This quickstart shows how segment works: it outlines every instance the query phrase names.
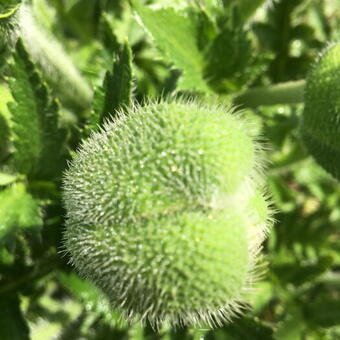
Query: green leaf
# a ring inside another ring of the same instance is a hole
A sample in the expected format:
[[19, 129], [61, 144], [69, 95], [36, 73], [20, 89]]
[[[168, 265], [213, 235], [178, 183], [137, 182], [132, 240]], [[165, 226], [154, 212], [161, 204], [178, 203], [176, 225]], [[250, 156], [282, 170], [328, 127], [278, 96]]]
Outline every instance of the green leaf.
[[248, 71], [249, 65], [253, 62], [251, 44], [246, 32], [240, 23], [239, 25], [240, 19], [236, 17], [226, 23], [212, 43], [206, 54], [206, 65], [205, 70], [207, 78], [209, 78], [210, 84], [219, 92], [224, 92], [229, 89], [237, 89], [247, 81], [249, 77]]
[[92, 107], [92, 110], [90, 118], [90, 122], [89, 126], [90, 130], [94, 130], [98, 129], [98, 126], [102, 118], [105, 105], [105, 89], [107, 86], [109, 76], [110, 72], [107, 72], [104, 79], [103, 84], [103, 85], [99, 87], [95, 87], [94, 92]]
[[89, 304], [89, 308], [91, 308], [98, 303], [99, 299], [100, 293], [91, 283], [82, 279], [77, 275], [72, 273], [68, 274], [61, 272], [58, 277], [62, 285], [75, 297], [79, 300], [85, 302]]
[[39, 176], [43, 178], [54, 176], [59, 172], [62, 165], [63, 145], [65, 137], [65, 132], [59, 128], [59, 110], [57, 102], [53, 99], [50, 99], [46, 86], [42, 81], [27, 53], [20, 39], [16, 47], [16, 52], [14, 55], [14, 62], [11, 66], [11, 77], [9, 81], [10, 88], [16, 103], [9, 103], [8, 106], [12, 114], [15, 152], [13, 156], [13, 164], [16, 171], [32, 177]]
[[118, 50], [119, 52], [120, 45], [118, 41], [118, 38], [114, 32], [112, 27], [111, 26], [109, 18], [107, 13], [103, 13], [100, 19], [99, 27], [98, 29], [98, 33], [99, 37], [103, 44], [103, 45], [108, 52], [112, 54], [117, 52]]
[[82, 311], [77, 317], [64, 327], [58, 337], [58, 340], [62, 340], [77, 339], [82, 338], [81, 335], [81, 329], [83, 325], [86, 320], [86, 313]]
[[2, 161], [7, 155], [9, 151], [10, 133], [10, 132], [7, 121], [1, 113], [0, 111], [0, 161]]
[[41, 227], [43, 223], [40, 209], [38, 204], [31, 195], [27, 192], [24, 183], [18, 183], [0, 192], [0, 240], [9, 233], [14, 231], [17, 228], [22, 228]]
[[18, 176], [2, 172], [0, 172], [0, 186], [5, 186], [10, 184], [16, 181], [18, 177]]
[[20, 5], [21, 1], [15, 0], [0, 0], [0, 20], [3, 20], [8, 18], [14, 15], [17, 11]]
[[258, 8], [264, 4], [266, 0], [244, 0], [240, 1], [235, 2], [238, 4], [239, 8], [240, 15], [242, 16], [243, 20], [247, 20], [248, 19], [255, 13]]
[[15, 0], [0, 0], [0, 71], [7, 61], [7, 57], [9, 56], [15, 42], [17, 38], [18, 29], [17, 20], [18, 15], [17, 15], [20, 4]]
[[273, 329], [256, 318], [243, 317], [243, 318], [236, 320], [228, 325], [222, 328], [215, 330], [209, 332], [204, 338], [206, 340], [274, 340]]
[[12, 101], [14, 100], [10, 91], [6, 85], [0, 83], [0, 99], [1, 97], [0, 104], [0, 113], [7, 122], [7, 125], [11, 126], [10, 125], [10, 113], [8, 109], [8, 105], [7, 104]]
[[299, 307], [291, 302], [285, 301], [285, 313], [283, 318], [279, 323], [278, 321], [278, 326], [275, 335], [275, 340], [289, 340], [302, 339], [302, 333], [305, 327], [305, 323], [304, 322], [302, 313]]
[[92, 313], [98, 317], [101, 317], [106, 324], [119, 328], [127, 326], [121, 318], [119, 313], [113, 310], [110, 305], [109, 300], [103, 294], [102, 292], [89, 282], [82, 279], [77, 275], [72, 273], [70, 274], [66, 274], [61, 272], [58, 277], [61, 284], [79, 301], [86, 305], [87, 311]]
[[74, 33], [80, 38], [85, 41], [89, 41], [93, 39], [96, 28], [96, 23], [98, 19], [99, 13], [98, 8], [97, 1], [91, 1], [75, 0], [73, 1], [68, 1], [64, 2], [63, 21], [67, 23]]
[[309, 296], [308, 303], [303, 304], [304, 314], [309, 323], [322, 327], [330, 327], [340, 325], [340, 298], [338, 293], [339, 289], [332, 291], [322, 290], [320, 287], [318, 292], [313, 294], [311, 299]]
[[0, 320], [1, 340], [24, 340], [29, 339], [29, 329], [20, 309], [20, 302], [18, 296], [2, 296], [0, 300]]
[[70, 0], [66, 2], [65, 1], [64, 8], [67, 13], [68, 12], [78, 3], [81, 1], [79, 0]]
[[166, 60], [167, 60], [183, 72], [182, 76], [178, 85], [180, 89], [187, 90], [191, 90], [208, 91], [209, 89], [203, 78], [203, 54], [200, 49], [198, 40], [202, 31], [200, 25], [201, 23], [193, 8], [189, 8], [178, 10], [170, 7], [160, 8], [156, 9], [144, 6], [137, 0], [132, 0], [133, 7], [137, 13], [139, 20], [152, 37], [157, 47], [158, 46]]
[[313, 263], [303, 263], [301, 260], [298, 267], [296, 263], [285, 263], [277, 265], [275, 264], [272, 265], [272, 270], [280, 280], [280, 281], [285, 282], [292, 283], [296, 286], [302, 285], [307, 282], [311, 282], [321, 275], [329, 269], [333, 263], [332, 257], [328, 256], [323, 256]]
[[112, 71], [107, 71], [102, 87], [95, 90], [93, 105], [93, 110], [91, 120], [91, 127], [96, 128], [97, 124], [102, 124], [105, 119], [113, 115], [121, 108], [128, 107], [131, 105], [132, 89], [132, 59], [131, 50], [127, 42], [121, 47], [121, 49], [114, 61]]
[[238, 11], [243, 22], [249, 19], [256, 11], [260, 6], [264, 4], [266, 0], [222, 0], [222, 2], [225, 8], [231, 9], [236, 8]]

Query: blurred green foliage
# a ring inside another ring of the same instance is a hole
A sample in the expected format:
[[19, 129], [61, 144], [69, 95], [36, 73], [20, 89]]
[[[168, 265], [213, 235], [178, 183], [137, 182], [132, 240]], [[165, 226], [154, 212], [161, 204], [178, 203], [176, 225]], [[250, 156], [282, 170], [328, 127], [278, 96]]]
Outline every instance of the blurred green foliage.
[[105, 297], [95, 287], [75, 274], [63, 252], [63, 221], [65, 214], [60, 197], [62, 174], [72, 154], [83, 138], [117, 108], [131, 105], [132, 97], [138, 101], [180, 93], [209, 100], [228, 100], [239, 91], [252, 87], [305, 78], [306, 73], [321, 49], [331, 41], [340, 40], [340, 3], [333, 0], [237, 0], [177, 0], [132, 1], [118, 0], [28, 0], [20, 12], [10, 12], [21, 1], [0, 1], [0, 39], [9, 39], [8, 34], [21, 35], [20, 31], [8, 33], [8, 29], [20, 24], [23, 16], [32, 15], [45, 36], [60, 44], [94, 93], [92, 104], [74, 105], [62, 95], [51, 67], [28, 53], [30, 28], [22, 27], [26, 32], [13, 49], [0, 43], [0, 322], [0, 340], [88, 339], [237, 340], [299, 340], [327, 340], [340, 339], [340, 185], [320, 168], [305, 151], [299, 135], [299, 118], [303, 109], [303, 104], [244, 109], [244, 114], [254, 122], [254, 128], [268, 142], [268, 181], [277, 221], [264, 248], [268, 268], [249, 302], [252, 307], [241, 317], [221, 329], [189, 328], [172, 330], [166, 327], [156, 334], [149, 326], [129, 325], [110, 309]]

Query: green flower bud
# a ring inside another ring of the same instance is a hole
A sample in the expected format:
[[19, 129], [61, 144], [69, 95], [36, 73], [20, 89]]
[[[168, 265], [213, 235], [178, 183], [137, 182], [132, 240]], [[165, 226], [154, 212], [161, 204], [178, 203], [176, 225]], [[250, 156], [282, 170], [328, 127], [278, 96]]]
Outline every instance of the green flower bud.
[[130, 319], [147, 320], [156, 327], [166, 320], [172, 324], [208, 323], [213, 326], [221, 324], [240, 310], [246, 293], [254, 280], [259, 249], [267, 231], [270, 214], [268, 203], [261, 190], [261, 171], [263, 162], [259, 145], [248, 135], [249, 125], [228, 107], [207, 107], [201, 104], [176, 101], [148, 104], [144, 107], [136, 106], [125, 115], [121, 113], [116, 121], [106, 123], [102, 131], [95, 133], [81, 146], [65, 176], [64, 185], [64, 200], [67, 213], [65, 244], [72, 262], [82, 275], [90, 279], [108, 295], [114, 308], [118, 308]]
[[336, 178], [340, 180], [340, 42], [326, 49], [314, 66], [308, 76], [305, 94], [305, 107], [301, 126], [301, 130], [304, 142], [309, 151], [320, 165]]

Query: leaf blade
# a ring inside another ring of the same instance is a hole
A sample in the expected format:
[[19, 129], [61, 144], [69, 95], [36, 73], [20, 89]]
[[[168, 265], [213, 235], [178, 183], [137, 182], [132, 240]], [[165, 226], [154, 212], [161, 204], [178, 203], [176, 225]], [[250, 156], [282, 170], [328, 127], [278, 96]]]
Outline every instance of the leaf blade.
[[43, 226], [42, 216], [38, 202], [27, 192], [24, 183], [17, 183], [0, 192], [0, 240], [10, 233], [19, 228], [23, 229], [36, 227], [39, 228]]
[[14, 135], [13, 142], [16, 151], [13, 156], [13, 160], [12, 164], [17, 171], [30, 176], [48, 177], [53, 176], [58, 172], [63, 150], [63, 144], [65, 137], [65, 132], [59, 128], [59, 108], [57, 103], [54, 99], [50, 99], [46, 85], [42, 81], [39, 74], [36, 70], [26, 51], [22, 41], [19, 40], [16, 47], [16, 52], [14, 55], [14, 62], [11, 66], [11, 77], [9, 80], [9, 84], [13, 97], [15, 101], [8, 104], [13, 122], [12, 130]]
[[141, 5], [139, 1], [135, 0], [132, 2], [140, 23], [151, 36], [163, 54], [166, 59], [180, 69], [183, 73], [179, 83], [180, 89], [187, 90], [210, 91], [203, 77], [203, 56], [198, 46], [199, 44], [198, 40], [200, 31], [199, 26], [199, 21], [195, 15], [188, 9], [175, 10], [173, 7], [167, 7], [154, 9]]
[[108, 71], [105, 76], [102, 87], [96, 89], [94, 95], [92, 117], [91, 115], [90, 125], [92, 129], [96, 129], [96, 126], [103, 123], [107, 118], [114, 116], [119, 109], [124, 109], [124, 107], [130, 107], [132, 102], [132, 81], [133, 77], [132, 72], [132, 52], [130, 47], [126, 41], [121, 48], [117, 56], [113, 62], [112, 71]]

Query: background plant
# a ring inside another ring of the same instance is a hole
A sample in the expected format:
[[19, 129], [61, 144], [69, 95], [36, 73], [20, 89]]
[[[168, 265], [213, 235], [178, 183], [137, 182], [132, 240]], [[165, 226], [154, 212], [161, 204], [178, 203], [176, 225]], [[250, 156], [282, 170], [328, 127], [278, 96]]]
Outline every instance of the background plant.
[[[303, 109], [301, 91], [293, 91], [296, 95], [285, 98], [275, 84], [303, 79], [319, 52], [331, 41], [339, 40], [339, 6], [336, 1], [307, 0], [255, 1], [166, 1], [148, 1], [158, 6], [146, 7], [142, 1], [119, 1], [97, 0], [92, 1], [32, 0], [17, 8], [20, 1], [0, 1], [0, 78], [0, 306], [0, 339], [47, 339], [55, 337], [62, 339], [271, 339], [336, 339], [340, 337], [339, 252], [340, 195], [339, 184], [315, 164], [302, 145], [298, 125]], [[128, 326], [110, 309], [99, 291], [76, 275], [61, 253], [65, 213], [60, 200], [61, 175], [79, 142], [116, 109], [130, 105], [132, 99], [142, 102], [147, 98], [171, 95], [176, 91], [207, 100], [232, 100], [244, 106], [246, 116], [253, 122], [254, 130], [261, 132], [271, 144], [268, 180], [277, 211], [277, 222], [265, 247], [270, 269], [252, 299], [253, 309], [231, 324], [216, 330], [186, 328], [181, 330], [164, 329], [157, 335], [148, 327]], [[242, 97], [239, 93], [253, 87], [267, 87], [255, 103], [249, 100], [249, 91]], [[301, 90], [303, 82], [292, 84]]]

